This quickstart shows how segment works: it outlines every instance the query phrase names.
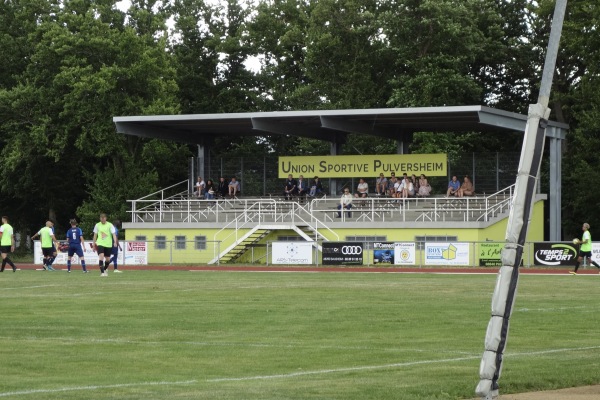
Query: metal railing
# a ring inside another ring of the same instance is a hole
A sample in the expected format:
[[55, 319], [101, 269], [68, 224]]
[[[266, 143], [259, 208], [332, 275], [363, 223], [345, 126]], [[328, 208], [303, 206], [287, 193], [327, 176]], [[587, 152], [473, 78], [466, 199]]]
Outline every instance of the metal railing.
[[398, 198], [376, 197], [354, 198], [352, 210], [342, 210], [340, 217], [338, 208], [339, 199], [326, 197], [310, 200], [298, 198], [291, 201], [275, 198], [242, 198], [206, 200], [187, 195], [187, 190], [165, 198], [165, 191], [187, 182], [182, 182], [178, 184], [136, 200], [132, 200], [132, 222], [141, 223], [179, 222], [184, 223], [210, 223], [221, 224], [223, 230], [235, 228], [236, 231], [246, 226], [261, 224], [276, 223], [300, 224], [310, 226], [313, 230], [328, 229], [330, 224], [340, 222], [378, 223], [385, 222], [405, 223], [410, 222], [488, 222], [501, 215], [506, 215], [510, 210], [514, 184], [490, 195], [458, 198], [454, 197]]

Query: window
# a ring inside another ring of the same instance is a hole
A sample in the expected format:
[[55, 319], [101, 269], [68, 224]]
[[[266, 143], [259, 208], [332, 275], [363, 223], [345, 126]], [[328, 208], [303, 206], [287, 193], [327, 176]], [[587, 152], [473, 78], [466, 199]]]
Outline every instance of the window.
[[155, 236], [155, 249], [159, 250], [163, 250], [166, 249], [166, 237], [164, 236]]
[[419, 250], [423, 250], [425, 247], [425, 242], [457, 242], [458, 240], [457, 236], [415, 236], [416, 248]]
[[186, 237], [184, 236], [175, 236], [175, 249], [178, 250], [185, 250], [186, 248]]
[[372, 249], [372, 243], [375, 242], [386, 242], [387, 240], [387, 236], [346, 236], [346, 241], [353, 242], [359, 242], [364, 243], [364, 249]]
[[207, 243], [206, 236], [195, 236], [194, 243], [195, 241], [195, 249], [198, 250], [206, 250], [207, 247]]
[[147, 236], [135, 236], [135, 241], [143, 241], [145, 242], [147, 240], [146, 237]]

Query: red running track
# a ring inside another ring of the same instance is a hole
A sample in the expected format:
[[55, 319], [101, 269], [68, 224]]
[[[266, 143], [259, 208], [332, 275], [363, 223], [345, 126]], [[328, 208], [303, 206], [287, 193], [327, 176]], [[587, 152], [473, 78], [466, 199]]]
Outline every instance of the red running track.
[[[499, 267], [443, 267], [433, 268], [429, 267], [425, 268], [407, 267], [341, 267], [289, 266], [219, 266], [215, 265], [211, 266], [183, 265], [125, 265], [120, 268], [124, 271], [147, 270], [174, 271], [212, 271], [235, 272], [308, 272], [312, 273], [321, 272], [327, 272], [331, 273], [340, 272], [379, 273], [418, 273], [441, 274], [497, 274]], [[520, 274], [570, 275], [569, 272], [572, 268], [567, 269], [563, 267], [559, 268], [531, 268], [521, 267]], [[27, 264], [17, 264], [17, 267], [23, 270], [32, 270], [41, 269], [41, 265]], [[580, 269], [577, 275], [599, 275], [599, 271], [595, 268], [593, 269]], [[99, 268], [96, 265], [87, 267], [91, 271], [95, 271]], [[71, 268], [75, 271], [81, 270], [80, 265], [76, 265]], [[66, 269], [66, 266], [55, 266], [57, 270]]]

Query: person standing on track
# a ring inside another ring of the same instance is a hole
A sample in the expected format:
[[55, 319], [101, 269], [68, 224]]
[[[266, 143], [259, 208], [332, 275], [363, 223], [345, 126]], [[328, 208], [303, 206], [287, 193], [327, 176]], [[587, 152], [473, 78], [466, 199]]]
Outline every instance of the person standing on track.
[[[109, 261], [112, 251], [113, 246], [117, 244], [117, 240], [114, 226], [109, 222], [107, 222], [107, 216], [103, 212], [100, 216], [100, 222], [97, 223], [94, 228], [93, 244], [98, 254], [99, 260], [99, 265], [102, 277], [108, 276], [107, 272]], [[115, 269], [115, 272], [122, 272]]]
[[71, 271], [71, 264], [73, 255], [76, 253], [80, 260], [83, 272], [86, 273], [88, 272], [86, 266], [83, 249], [84, 243], [84, 239], [82, 231], [77, 225], [77, 221], [75, 219], [71, 219], [70, 222], [71, 228], [67, 231], [66, 236], [67, 241], [69, 246], [68, 249], [67, 272], [70, 273]]
[[580, 243], [579, 255], [576, 262], [574, 271], [569, 271], [570, 274], [576, 275], [581, 262], [585, 257], [589, 263], [600, 269], [600, 265], [592, 260], [592, 245], [591, 234], [589, 230], [590, 226], [588, 223], [584, 223], [582, 227], [583, 233]]
[[15, 243], [13, 230], [12, 226], [8, 222], [8, 216], [2, 216], [2, 226], [0, 226], [0, 249], [2, 261], [0, 272], [3, 272], [7, 263], [11, 266], [14, 272], [16, 272], [16, 266], [9, 257], [9, 254], [15, 250]]

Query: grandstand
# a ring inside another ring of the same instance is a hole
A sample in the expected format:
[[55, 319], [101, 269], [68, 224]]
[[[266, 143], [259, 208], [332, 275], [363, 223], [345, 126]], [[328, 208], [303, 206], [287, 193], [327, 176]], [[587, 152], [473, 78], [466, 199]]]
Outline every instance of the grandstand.
[[[384, 198], [374, 196], [356, 201], [350, 217], [346, 211], [337, 219], [339, 198], [326, 196], [308, 201], [286, 201], [281, 197], [270, 196], [211, 200], [200, 200], [189, 194], [187, 180], [131, 202], [131, 222], [124, 224], [127, 240], [146, 240], [150, 242], [163, 242], [189, 241], [200, 235], [206, 243], [212, 243], [196, 253], [188, 254], [187, 262], [229, 263], [238, 262], [253, 262], [264, 257], [265, 245], [270, 242], [282, 240], [290, 241], [299, 240], [314, 242], [316, 246], [325, 241], [360, 241], [364, 242], [385, 241], [417, 241], [423, 238], [471, 242], [486, 241], [502, 241], [510, 209], [514, 185], [494, 193], [460, 198], [433, 197], [400, 199]], [[543, 203], [546, 198], [544, 194], [537, 194], [529, 240], [543, 240]], [[150, 245], [150, 259], [160, 260], [159, 256]], [[261, 249], [249, 259], [246, 254], [248, 249]], [[212, 255], [202, 255], [203, 251]]]
[[[265, 135], [291, 135], [329, 141], [331, 157], [339, 156], [348, 133], [396, 140], [398, 154], [406, 154], [414, 132], [524, 132], [527, 116], [481, 106], [449, 107], [398, 108], [358, 110], [328, 110], [153, 116], [126, 116], [113, 118], [117, 133], [195, 144], [198, 148], [197, 163], [191, 169], [186, 181], [131, 202], [131, 220], [124, 224], [127, 240], [146, 240], [149, 244], [149, 261], [153, 263], [243, 263], [250, 262], [267, 263], [268, 244], [272, 242], [300, 240], [315, 242], [316, 250], [326, 241], [381, 242], [408, 242], [419, 243], [424, 241], [503, 242], [514, 187], [501, 179], [512, 179], [516, 174], [506, 173], [498, 163], [491, 167], [497, 178], [495, 188], [471, 197], [448, 199], [440, 197], [405, 199], [390, 199], [370, 197], [353, 209], [350, 217], [346, 213], [336, 219], [339, 189], [343, 186], [339, 179], [329, 180], [329, 196], [305, 202], [281, 200], [278, 191], [266, 187], [274, 179], [266, 179], [266, 167], [259, 178], [252, 179], [247, 175], [242, 198], [213, 201], [190, 198], [189, 193], [195, 176], [215, 176], [208, 156], [210, 147], [216, 137], [231, 138]], [[568, 125], [549, 120], [547, 130], [549, 167], [548, 214], [549, 228], [548, 239], [561, 240], [561, 156]], [[547, 195], [536, 193], [527, 241], [544, 241], [544, 205]], [[258, 187], [257, 182], [262, 183], [262, 196], [251, 195], [247, 189]], [[468, 171], [475, 175], [475, 168], [464, 168]], [[477, 191], [484, 186], [476, 183]], [[194, 244], [191, 252], [188, 241]]]

